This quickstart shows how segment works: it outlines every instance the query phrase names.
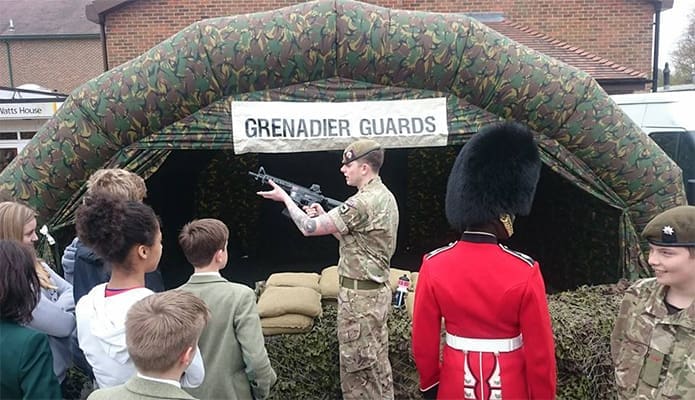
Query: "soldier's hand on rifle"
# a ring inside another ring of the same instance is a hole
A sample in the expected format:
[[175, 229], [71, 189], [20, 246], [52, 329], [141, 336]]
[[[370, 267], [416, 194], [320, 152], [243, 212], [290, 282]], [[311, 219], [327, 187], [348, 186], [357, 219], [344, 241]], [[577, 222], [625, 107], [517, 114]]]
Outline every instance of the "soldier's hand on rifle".
[[317, 203], [312, 203], [311, 205], [303, 207], [304, 211], [306, 212], [309, 217], [313, 218], [326, 213], [325, 212], [325, 211], [321, 205]]
[[268, 184], [272, 186], [273, 189], [269, 191], [260, 191], [256, 193], [264, 198], [280, 202], [285, 202], [289, 199], [291, 201], [286, 191], [271, 180], [268, 180]]

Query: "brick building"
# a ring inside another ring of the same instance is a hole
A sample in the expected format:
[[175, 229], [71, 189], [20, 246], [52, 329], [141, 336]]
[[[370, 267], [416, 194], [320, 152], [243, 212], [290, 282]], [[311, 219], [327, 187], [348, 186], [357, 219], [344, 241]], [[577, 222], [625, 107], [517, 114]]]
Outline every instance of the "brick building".
[[87, 20], [84, 10], [89, 0], [10, 0], [0, 2], [0, 170], [4, 167], [23, 147], [36, 132], [52, 115], [65, 97], [59, 94], [70, 92], [82, 84], [103, 72], [104, 68], [100, 39], [99, 26]]
[[[532, 48], [546, 53], [552, 46], [556, 50], [552, 55], [593, 75], [606, 88], [600, 77], [632, 84], [615, 89], [613, 93], [643, 90], [652, 69], [653, 20], [657, 11], [672, 8], [673, 0], [495, 0], [365, 0], [369, 3], [391, 8], [438, 12], [475, 13], [496, 13], [502, 15], [506, 23], [506, 31], [502, 33]], [[218, 0], [93, 0], [86, 8], [87, 18], [102, 26], [105, 33], [105, 52], [109, 68], [119, 65], [137, 56], [195, 21], [212, 17], [225, 16], [270, 10], [303, 2], [296, 0], [235, 1]], [[515, 34], [510, 34], [510, 25]]]
[[86, 19], [84, 11], [90, 0], [4, 0], [0, 6], [0, 86], [15, 87], [27, 84], [34, 84], [63, 93], [68, 93], [81, 84], [103, 72], [104, 68], [100, 42], [99, 26]]

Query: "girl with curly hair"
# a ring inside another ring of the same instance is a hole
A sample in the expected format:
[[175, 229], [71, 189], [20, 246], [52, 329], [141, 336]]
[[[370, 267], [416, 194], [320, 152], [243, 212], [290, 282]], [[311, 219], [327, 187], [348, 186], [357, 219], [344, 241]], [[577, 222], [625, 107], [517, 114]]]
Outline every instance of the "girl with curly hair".
[[[99, 193], [92, 196], [78, 208], [76, 226], [79, 239], [96, 252], [111, 268], [111, 275], [108, 282], [96, 286], [78, 301], [76, 309], [79, 344], [92, 368], [99, 388], [112, 387], [124, 383], [137, 372], [126, 348], [125, 321], [127, 312], [134, 303], [155, 292], [145, 287], [145, 273], [156, 270], [162, 253], [162, 237], [158, 218], [149, 206], [137, 201], [127, 200], [108, 193]], [[196, 356], [181, 380], [183, 386], [195, 387], [201, 384], [204, 376], [202, 359], [197, 351]]]

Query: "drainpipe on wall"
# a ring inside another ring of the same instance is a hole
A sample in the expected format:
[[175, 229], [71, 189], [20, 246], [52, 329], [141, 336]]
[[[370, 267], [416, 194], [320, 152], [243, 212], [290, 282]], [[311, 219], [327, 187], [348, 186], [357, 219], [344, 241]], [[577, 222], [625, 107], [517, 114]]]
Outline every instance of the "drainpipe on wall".
[[652, 83], [652, 92], [657, 92], [658, 86], [658, 63], [659, 41], [660, 22], [661, 4], [661, 0], [654, 2], [655, 19], [654, 24], [654, 51], [653, 60]]
[[100, 34], [102, 46], [102, 52], [103, 64], [104, 72], [108, 71], [108, 57], [106, 41], [105, 19], [103, 15], [99, 15]]
[[13, 73], [11, 55], [10, 45], [8, 40], [2, 40], [5, 44], [7, 57], [8, 70], [9, 80], [9, 86], [14, 88]]

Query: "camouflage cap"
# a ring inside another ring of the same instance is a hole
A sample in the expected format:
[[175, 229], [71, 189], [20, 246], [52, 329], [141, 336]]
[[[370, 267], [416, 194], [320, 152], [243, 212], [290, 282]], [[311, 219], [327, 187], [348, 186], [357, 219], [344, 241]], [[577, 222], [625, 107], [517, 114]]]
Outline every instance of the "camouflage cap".
[[342, 160], [342, 164], [346, 164], [363, 157], [369, 153], [375, 150], [381, 149], [381, 145], [375, 141], [370, 139], [360, 139], [350, 144], [344, 151]]
[[646, 239], [650, 244], [661, 246], [667, 246], [690, 247], [695, 246], [695, 206], [678, 206], [661, 213], [655, 217], [647, 224], [642, 233], [642, 237]]

